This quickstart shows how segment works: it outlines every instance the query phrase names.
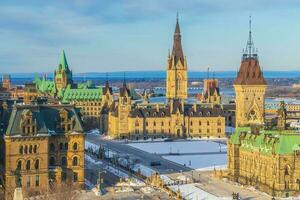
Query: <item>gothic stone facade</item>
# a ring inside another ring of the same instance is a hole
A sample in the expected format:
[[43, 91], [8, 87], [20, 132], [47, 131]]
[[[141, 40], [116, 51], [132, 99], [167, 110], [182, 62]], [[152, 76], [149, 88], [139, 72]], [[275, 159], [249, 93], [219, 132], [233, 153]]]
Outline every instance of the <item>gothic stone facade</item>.
[[178, 100], [172, 100], [166, 104], [136, 104], [132, 103], [130, 92], [125, 84], [120, 90], [120, 95], [119, 99], [113, 102], [108, 113], [108, 133], [112, 138], [125, 139], [123, 138], [142, 139], [164, 137], [175, 137], [179, 138], [190, 137], [225, 137], [225, 118], [223, 115], [223, 109], [217, 106], [212, 108], [204, 107], [198, 104], [186, 104], [182, 101]]
[[1, 118], [2, 120], [1, 129], [3, 136], [1, 142], [3, 146], [1, 158], [1, 180], [5, 188], [5, 199], [12, 199], [14, 190], [18, 181], [16, 181], [16, 173], [20, 174], [20, 184], [25, 194], [30, 195], [43, 194], [47, 191], [49, 192], [53, 188], [67, 182], [76, 187], [84, 187], [84, 134], [80, 119], [76, 111], [73, 106], [59, 105], [14, 105], [12, 109], [4, 108], [1, 109]]
[[278, 131], [262, 130], [258, 132], [247, 127], [241, 127], [233, 134], [228, 142], [228, 170], [230, 179], [246, 185], [251, 185], [256, 187], [260, 190], [275, 196], [288, 196], [300, 191], [300, 138], [299, 134], [292, 130]]

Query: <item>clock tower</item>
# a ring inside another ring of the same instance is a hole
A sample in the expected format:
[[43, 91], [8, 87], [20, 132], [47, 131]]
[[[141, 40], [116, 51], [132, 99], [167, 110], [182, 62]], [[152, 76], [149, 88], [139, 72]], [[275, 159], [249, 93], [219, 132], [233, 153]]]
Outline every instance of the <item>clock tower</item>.
[[255, 124], [262, 125], [264, 122], [264, 113], [265, 93], [267, 84], [264, 78], [262, 70], [261, 70], [256, 50], [255, 50], [252, 38], [251, 25], [251, 18], [249, 24], [249, 37], [246, 48], [243, 54], [240, 68], [236, 78], [233, 83], [235, 91], [236, 97], [235, 99], [236, 103], [236, 127], [249, 126], [247, 125]]

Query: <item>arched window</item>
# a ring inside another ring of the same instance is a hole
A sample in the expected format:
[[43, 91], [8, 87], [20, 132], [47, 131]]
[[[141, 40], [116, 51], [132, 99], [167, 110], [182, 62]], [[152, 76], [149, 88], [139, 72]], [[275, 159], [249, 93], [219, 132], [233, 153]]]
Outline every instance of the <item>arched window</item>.
[[50, 166], [55, 166], [55, 158], [54, 157], [50, 157], [50, 162], [49, 160]]
[[63, 156], [61, 159], [61, 166], [66, 166], [67, 165], [67, 161], [66, 157]]
[[33, 153], [37, 153], [37, 145], [34, 145], [33, 152]]
[[39, 163], [40, 165], [39, 160], [38, 158], [35, 162], [35, 168], [36, 170], [39, 169]]
[[27, 160], [26, 165], [26, 170], [30, 170], [30, 160]]
[[28, 152], [28, 147], [29, 146], [25, 145], [24, 152], [26, 155]]
[[68, 151], [68, 143], [65, 143], [64, 147], [66, 151], [67, 149]]
[[50, 145], [50, 151], [53, 152], [55, 151], [55, 146], [52, 142]]
[[32, 145], [30, 145], [29, 148], [29, 152], [31, 155], [33, 148], [32, 150]]
[[78, 164], [78, 158], [75, 156], [73, 159], [72, 164], [73, 166], [77, 166]]
[[217, 122], [217, 125], [220, 126], [221, 125], [221, 121], [220, 118]]
[[207, 126], [211, 125], [210, 124], [208, 120], [207, 122]]
[[60, 145], [60, 150], [63, 150], [63, 143], [60, 143], [59, 147]]
[[75, 142], [73, 145], [73, 149], [75, 152], [78, 148], [78, 144]]
[[20, 159], [17, 164], [17, 170], [21, 170], [22, 165], [22, 161]]
[[20, 146], [19, 151], [20, 154], [23, 154], [23, 146]]

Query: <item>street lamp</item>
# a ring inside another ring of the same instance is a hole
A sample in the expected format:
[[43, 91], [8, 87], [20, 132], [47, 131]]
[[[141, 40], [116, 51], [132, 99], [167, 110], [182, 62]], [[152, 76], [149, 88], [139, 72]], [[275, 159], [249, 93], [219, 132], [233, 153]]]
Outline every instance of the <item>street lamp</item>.
[[101, 188], [101, 184], [103, 184], [103, 178], [101, 178], [101, 173], [106, 173], [106, 171], [105, 170], [101, 171], [99, 169], [98, 176], [97, 184], [98, 186], [98, 196], [101, 196], [103, 194]]

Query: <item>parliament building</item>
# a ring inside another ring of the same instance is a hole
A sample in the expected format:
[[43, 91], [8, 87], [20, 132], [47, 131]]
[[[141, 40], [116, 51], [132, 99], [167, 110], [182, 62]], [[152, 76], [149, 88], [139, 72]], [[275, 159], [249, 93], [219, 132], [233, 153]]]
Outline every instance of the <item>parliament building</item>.
[[68, 184], [78, 188], [84, 188], [84, 140], [85, 136], [82, 126], [81, 120], [76, 109], [71, 105], [52, 105], [48, 104], [32, 105], [15, 105], [8, 106], [5, 102], [0, 104], [0, 118], [1, 122], [0, 126], [1, 140], [1, 155], [0, 153], [1, 172], [0, 180], [5, 192], [5, 199], [9, 200], [13, 199], [14, 191], [16, 187], [21, 187], [25, 197], [57, 192], [56, 188], [64, 187]]
[[166, 103], [150, 103], [146, 96], [142, 103], [133, 101], [131, 92], [125, 81], [120, 90], [118, 99], [114, 100], [111, 97], [112, 94], [107, 83], [107, 85], [102, 99], [103, 105], [100, 118], [100, 131], [108, 134], [111, 138], [120, 139], [130, 138], [131, 139], [143, 139], [163, 137], [175, 137], [179, 138], [192, 137], [225, 137], [225, 119], [224, 108], [219, 104], [214, 102], [219, 102], [216, 96], [220, 93], [215, 93], [213, 98], [214, 103], [210, 104], [196, 103], [192, 104], [187, 102], [188, 94], [187, 59], [184, 55], [181, 40], [181, 35], [179, 23], [177, 18], [174, 36], [172, 53], [168, 55], [167, 63], [166, 94]]
[[250, 28], [246, 51], [242, 58], [240, 69], [234, 82], [234, 87], [236, 95], [236, 123], [237, 129], [231, 136], [228, 141], [228, 178], [242, 184], [252, 186], [273, 196], [284, 197], [295, 194], [299, 194], [300, 190], [300, 137], [299, 132], [286, 126], [286, 122], [287, 112], [283, 101], [276, 113], [276, 126], [266, 126], [265, 117], [265, 93], [267, 84], [264, 78], [263, 73], [260, 67], [258, 57], [253, 45], [251, 29]]

